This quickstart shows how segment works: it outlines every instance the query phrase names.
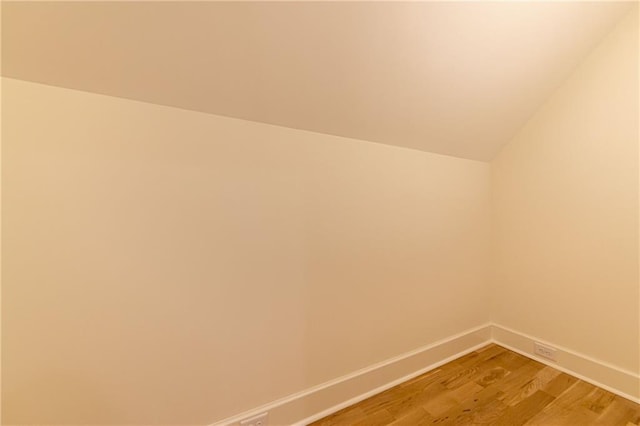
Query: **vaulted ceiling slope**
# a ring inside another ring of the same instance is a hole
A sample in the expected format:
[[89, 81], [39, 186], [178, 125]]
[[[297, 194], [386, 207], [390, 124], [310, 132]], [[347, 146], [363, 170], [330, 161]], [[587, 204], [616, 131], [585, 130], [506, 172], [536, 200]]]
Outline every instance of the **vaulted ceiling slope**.
[[605, 2], [2, 2], [2, 68], [3, 76], [222, 115], [485, 161], [490, 160], [574, 68], [630, 8], [631, 3]]

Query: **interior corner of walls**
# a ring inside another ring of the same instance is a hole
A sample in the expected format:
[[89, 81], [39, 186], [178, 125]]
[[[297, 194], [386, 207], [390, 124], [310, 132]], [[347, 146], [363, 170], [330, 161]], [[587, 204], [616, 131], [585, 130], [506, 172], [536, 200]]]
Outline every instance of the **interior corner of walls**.
[[[542, 338], [523, 333], [492, 322], [490, 329], [493, 342], [508, 349], [538, 361], [571, 375], [635, 402], [640, 404], [640, 375], [606, 362], [564, 347], [550, 343]], [[539, 343], [556, 349], [556, 361], [549, 360], [538, 355], [534, 352], [534, 343]]]
[[[25, 423], [146, 423], [158, 419], [196, 423], [214, 414], [216, 420], [316, 383], [388, 355], [484, 321], [487, 317], [475, 303], [484, 293], [479, 276], [485, 265], [486, 164], [473, 161], [273, 126], [19, 80], [3, 80], [3, 101], [9, 102], [11, 123], [2, 147], [13, 159], [2, 158], [15, 176], [2, 194], [21, 200], [6, 211], [15, 242], [11, 246], [15, 265], [26, 261], [39, 264], [13, 281], [28, 282], [40, 291], [20, 290], [9, 318], [47, 318], [31, 297], [58, 294], [84, 282], [83, 297], [65, 298], [69, 321], [55, 329], [54, 336], [74, 336], [73, 323], [95, 321], [105, 328], [77, 344], [56, 347], [65, 366], [75, 366], [87, 359], [105, 359], [97, 341], [125, 354], [91, 373], [105, 380], [105, 392], [116, 394], [114, 410], [87, 415], [92, 421], [72, 421], [73, 412], [59, 408]], [[176, 377], [185, 379], [185, 391], [172, 390], [176, 404], [155, 407], [153, 401], [165, 397], [162, 390], [122, 368], [123, 364], [135, 365], [148, 347], [161, 347], [168, 341], [220, 334], [224, 341], [198, 343], [199, 357], [159, 351], [145, 371], [160, 379], [168, 364], [184, 365]], [[376, 380], [381, 385], [469, 347], [468, 342], [443, 353], [435, 349], [375, 371]], [[320, 356], [309, 361], [310, 347], [354, 338], [353, 330], [364, 325], [366, 338], [341, 351], [327, 366], [331, 371], [316, 380], [307, 367], [324, 363]], [[370, 389], [365, 386], [344, 384], [302, 399], [323, 409]], [[35, 366], [52, 362], [45, 349], [45, 334], [32, 345], [17, 341], [9, 346], [14, 358], [29, 353]], [[122, 337], [151, 322], [168, 325], [162, 335], [149, 335], [146, 346], [122, 347]], [[23, 394], [34, 405], [70, 400], [74, 395], [39, 387]], [[21, 389], [35, 371], [26, 371], [3, 383], [3, 389]], [[35, 418], [40, 414], [24, 403], [10, 418]], [[51, 194], [67, 204], [31, 213], [32, 205], [49, 204]], [[148, 304], [149, 288], [163, 300], [177, 301], [169, 311], [162, 303]], [[326, 308], [338, 293], [346, 303], [335, 303], [346, 321]], [[105, 321], [105, 311], [119, 311], [129, 322]], [[303, 326], [316, 313], [320, 330], [311, 332]], [[365, 299], [355, 282], [372, 282]], [[383, 322], [396, 341], [390, 343], [377, 325]], [[264, 387], [251, 385], [257, 381], [264, 385], [273, 376], [281, 378]], [[100, 246], [100, 250], [75, 251], [81, 246]], [[277, 313], [264, 320], [264, 305]], [[368, 353], [362, 348], [373, 342], [380, 345]], [[38, 322], [38, 332], [48, 330], [46, 322]], [[263, 345], [269, 353], [246, 349]], [[201, 312], [210, 312], [209, 321], [202, 321]], [[210, 282], [224, 282], [225, 287], [211, 286]], [[123, 305], [120, 288], [128, 292]], [[101, 250], [117, 243], [118, 250]], [[234, 333], [226, 334], [230, 321]], [[207, 396], [197, 391], [207, 386]], [[194, 329], [187, 336], [179, 330]]]
[[418, 376], [491, 343], [491, 324], [484, 324], [373, 365], [364, 368], [281, 399], [216, 422], [212, 426], [237, 426], [242, 420], [265, 412], [269, 412], [269, 422], [275, 424], [285, 424], [304, 426], [383, 391]]
[[[494, 297], [492, 337], [495, 342], [615, 392], [630, 399], [640, 399], [640, 379], [631, 361], [636, 360], [638, 327], [637, 316], [628, 314], [638, 312], [638, 247], [627, 236], [637, 236], [638, 227], [637, 182], [629, 179], [630, 171], [637, 171], [637, 116], [637, 72], [632, 64], [638, 53], [637, 33], [630, 24], [624, 16], [535, 113], [492, 160], [492, 222], [493, 280], [489, 285]], [[533, 351], [533, 341], [545, 342], [551, 335], [556, 343], [568, 344], [564, 349], [560, 346], [557, 363], [537, 357]], [[602, 241], [610, 242], [608, 253], [602, 250]], [[539, 309], [545, 309], [544, 321], [538, 320]], [[524, 330], [538, 330], [536, 336], [525, 335]], [[584, 206], [599, 206], [595, 210]]]

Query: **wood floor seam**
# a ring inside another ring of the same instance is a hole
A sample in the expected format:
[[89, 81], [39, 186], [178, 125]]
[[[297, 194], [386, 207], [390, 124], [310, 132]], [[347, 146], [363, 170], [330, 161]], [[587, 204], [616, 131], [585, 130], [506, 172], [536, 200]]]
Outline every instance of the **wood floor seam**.
[[443, 426], [461, 425], [546, 426], [640, 426], [640, 405], [554, 368], [492, 343], [413, 379], [382, 392], [315, 422], [309, 426], [384, 426], [434, 425]]

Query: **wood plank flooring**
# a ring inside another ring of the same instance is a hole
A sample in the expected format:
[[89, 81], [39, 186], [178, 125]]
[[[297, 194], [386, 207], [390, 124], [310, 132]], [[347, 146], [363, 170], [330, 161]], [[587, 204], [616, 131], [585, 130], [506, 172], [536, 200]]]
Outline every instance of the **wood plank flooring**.
[[496, 345], [492, 344], [318, 421], [312, 426], [373, 426], [384, 425], [403, 426], [426, 425], [575, 426], [634, 426], [640, 424], [640, 405], [634, 403], [576, 378]]

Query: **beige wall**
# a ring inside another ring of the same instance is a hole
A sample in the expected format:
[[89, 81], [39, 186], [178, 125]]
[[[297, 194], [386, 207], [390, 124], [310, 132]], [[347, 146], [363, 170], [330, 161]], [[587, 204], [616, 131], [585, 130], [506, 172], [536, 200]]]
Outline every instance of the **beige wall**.
[[[631, 15], [600, 46], [491, 164], [491, 183], [488, 164], [388, 146], [254, 123], [3, 78], [3, 181], [2, 398], [4, 423], [207, 424], [486, 322], [491, 309], [495, 322], [635, 372], [640, 369], [639, 206], [637, 21]], [[493, 262], [489, 261], [489, 183], [493, 204]]]
[[198, 113], [7, 79], [3, 81], [3, 419], [5, 423], [206, 424], [486, 322], [488, 318], [487, 276], [488, 272], [489, 164]]
[[633, 11], [600, 45], [492, 163], [493, 232], [495, 255], [495, 269], [492, 313], [495, 322], [634, 372], [640, 371], [640, 303], [638, 257], [639, 218], [638, 85], [638, 34], [637, 11]]

